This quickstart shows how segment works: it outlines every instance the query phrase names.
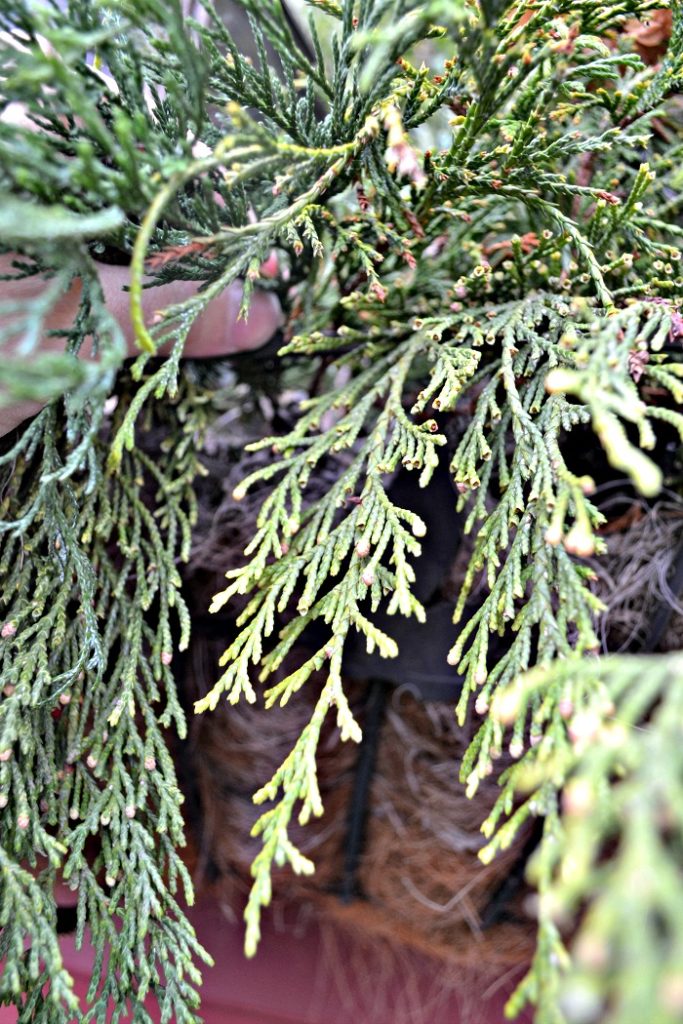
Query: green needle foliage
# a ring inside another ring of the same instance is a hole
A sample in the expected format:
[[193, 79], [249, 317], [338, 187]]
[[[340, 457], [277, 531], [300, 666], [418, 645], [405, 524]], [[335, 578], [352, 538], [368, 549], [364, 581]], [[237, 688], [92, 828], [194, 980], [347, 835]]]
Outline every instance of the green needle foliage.
[[[2, 301], [0, 384], [6, 401], [32, 396], [50, 404], [3, 445], [0, 536], [2, 700], [0, 714], [1, 1003], [17, 1005], [21, 1021], [102, 1021], [150, 1021], [144, 997], [155, 994], [165, 1021], [196, 1021], [199, 946], [177, 900], [192, 891], [177, 849], [184, 842], [178, 789], [165, 731], [186, 729], [169, 666], [190, 635], [177, 566], [189, 553], [198, 447], [210, 413], [208, 396], [179, 362], [191, 324], [212, 299], [241, 277], [246, 314], [255, 285], [275, 289], [290, 320], [281, 361], [313, 385], [291, 432], [257, 442], [273, 458], [237, 487], [236, 498], [257, 487], [263, 499], [254, 537], [213, 609], [240, 595], [239, 629], [222, 659], [224, 671], [196, 708], [257, 698], [257, 684], [279, 673], [264, 695], [268, 706], [293, 699], [315, 671], [326, 673], [312, 717], [286, 761], [255, 795], [266, 808], [255, 829], [263, 841], [246, 914], [246, 951], [255, 952], [273, 863], [314, 870], [289, 837], [289, 824], [324, 812], [316, 781], [315, 752], [324, 720], [335, 714], [343, 740], [362, 737], [343, 690], [343, 647], [354, 632], [389, 659], [399, 648], [374, 622], [375, 612], [425, 617], [413, 588], [425, 523], [393, 502], [387, 485], [402, 466], [428, 488], [437, 465], [448, 464], [473, 541], [470, 563], [455, 609], [450, 663], [465, 677], [457, 717], [474, 707], [482, 722], [462, 771], [472, 797], [506, 743], [519, 762], [503, 776], [501, 801], [485, 826], [491, 857], [531, 814], [545, 816], [545, 834], [532, 866], [539, 891], [539, 952], [509, 1011], [535, 1003], [538, 1024], [673, 1024], [683, 1012], [681, 864], [680, 658], [596, 658], [599, 604], [585, 559], [602, 551], [594, 480], [577, 468], [576, 447], [590, 435], [613, 468], [649, 498], [665, 483], [654, 449], [663, 431], [683, 433], [681, 211], [683, 9], [672, 0], [673, 36], [661, 65], [644, 66], [624, 29], [650, 7], [639, 0], [309, 0], [303, 39], [276, 0], [238, 0], [250, 23], [249, 56], [208, 0], [198, 21], [184, 19], [179, 0], [7, 0], [0, 11], [3, 104], [15, 104], [0, 123], [1, 245], [13, 258], [12, 279], [38, 278], [30, 299], [10, 284]], [[88, 1007], [78, 1009], [56, 944], [54, 884], [61, 878], [78, 891], [79, 940], [88, 925], [97, 954]], [[124, 341], [104, 303], [96, 265], [113, 256], [131, 266], [130, 312], [141, 354], [123, 373]], [[39, 351], [46, 316], [78, 278], [81, 306], [58, 354]], [[198, 282], [197, 293], [144, 322], [142, 289], [180, 279]], [[317, 623], [318, 649], [283, 676], [300, 636]], [[274, 249], [281, 265], [278, 282], [261, 282], [259, 267]], [[314, 482], [330, 464], [339, 467], [335, 482], [321, 498]], [[142, 443], [152, 422], [167, 435], [161, 453]], [[482, 578], [486, 594], [464, 626], [457, 625]], [[91, 343], [99, 359], [78, 359]], [[571, 953], [561, 937], [575, 926]]]
[[[533, 967], [510, 1003], [511, 1016], [528, 1000], [538, 1005], [538, 1019], [562, 1024], [566, 1021], [621, 1022], [642, 1019], [663, 1024], [680, 1019], [683, 989], [680, 868], [683, 833], [681, 782], [683, 775], [680, 738], [683, 695], [683, 657], [676, 655], [603, 657], [586, 662], [575, 655], [546, 668], [538, 666], [494, 698], [493, 717], [507, 723], [529, 710], [539, 741], [500, 779], [504, 790], [483, 831], [496, 834], [483, 854], [487, 860], [508, 843], [520, 823], [530, 814], [544, 814], [544, 838], [531, 863], [530, 874], [539, 891], [539, 943]], [[571, 960], [561, 936], [581, 911], [580, 926], [573, 936]], [[523, 794], [523, 802], [514, 802], [515, 794]]]

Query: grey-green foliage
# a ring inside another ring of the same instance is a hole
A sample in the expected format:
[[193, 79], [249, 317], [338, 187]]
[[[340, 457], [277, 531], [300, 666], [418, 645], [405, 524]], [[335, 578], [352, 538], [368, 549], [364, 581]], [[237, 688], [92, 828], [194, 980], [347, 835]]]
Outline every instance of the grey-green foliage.
[[[126, 350], [120, 330], [104, 305], [94, 258], [104, 244], [125, 251], [136, 230], [135, 220], [155, 196], [151, 176], [168, 174], [164, 161], [178, 161], [198, 96], [176, 86], [173, 112], [151, 124], [139, 54], [122, 48], [120, 32], [133, 30], [114, 9], [106, 19], [95, 5], [74, 5], [67, 15], [48, 5], [14, 5], [0, 16], [5, 31], [2, 92], [36, 121], [34, 132], [9, 119], [0, 125], [3, 245], [17, 255], [13, 277], [44, 275], [44, 285], [30, 301], [11, 287], [1, 297], [3, 357], [0, 375], [6, 398], [65, 398], [4, 441], [0, 555], [2, 580], [0, 771], [2, 885], [0, 891], [0, 1003], [18, 1006], [21, 1021], [152, 1020], [144, 1000], [154, 993], [165, 1021], [196, 1021], [198, 964], [205, 957], [180, 906], [192, 896], [190, 878], [177, 850], [184, 844], [180, 793], [167, 741], [167, 729], [186, 730], [170, 667], [173, 650], [187, 643], [189, 628], [176, 562], [188, 556], [195, 501], [192, 488], [205, 399], [163, 370], [169, 393], [155, 415], [165, 419], [169, 442], [152, 457], [139, 448], [123, 454], [118, 475], [106, 474], [106, 460], [125, 413], [136, 400], [137, 386], [117, 384], [118, 406], [104, 412]], [[57, 946], [54, 888], [60, 882], [77, 891], [78, 942], [88, 927], [96, 955], [87, 1006], [78, 1007]], [[65, 355], [39, 353], [46, 317], [76, 276], [82, 283], [80, 311], [65, 337]], [[94, 48], [104, 52], [126, 102], [118, 103], [85, 55]], [[76, 358], [87, 337], [100, 353], [97, 364]], [[162, 4], [147, 14], [170, 29], [172, 9]], [[175, 93], [171, 79], [164, 83], [169, 104]], [[143, 168], [142, 149], [152, 162]]]
[[[104, 477], [108, 435], [92, 436], [79, 461], [67, 458], [68, 442], [55, 407], [45, 409], [1, 459], [6, 478], [2, 530], [3, 617], [1, 649], [3, 698], [0, 726], [0, 790], [3, 807], [2, 955], [5, 959], [0, 988], [3, 1001], [23, 1005], [21, 1020], [74, 1020], [75, 1005], [56, 948], [54, 886], [61, 881], [77, 892], [79, 941], [87, 924], [98, 952], [85, 1020], [109, 1020], [108, 999], [116, 1008], [115, 1019], [150, 1020], [143, 1004], [148, 992], [156, 993], [167, 1020], [194, 1020], [192, 986], [199, 978], [192, 959], [203, 954], [178, 902], [177, 889], [192, 901], [190, 878], [176, 848], [184, 844], [180, 792], [164, 732], [169, 726], [184, 734], [185, 720], [176, 696], [170, 666], [174, 645], [185, 646], [189, 629], [175, 561], [188, 555], [194, 501], [190, 487], [196, 470], [194, 401], [189, 393], [172, 406], [171, 447], [160, 460], [139, 451], [127, 453], [117, 478]], [[128, 403], [121, 397], [112, 429]], [[108, 966], [100, 958], [108, 948], [112, 954]], [[152, 496], [158, 504], [154, 513], [147, 507]], [[51, 981], [45, 997], [41, 981]], [[29, 938], [30, 954], [22, 953]]]
[[[601, 551], [593, 479], [572, 469], [572, 433], [590, 426], [611, 463], [651, 497], [663, 482], [652, 455], [657, 429], [683, 427], [680, 338], [680, 119], [674, 97], [680, 81], [682, 21], [675, 3], [672, 44], [660, 68], [644, 66], [624, 33], [628, 20], [647, 12], [640, 0], [539, 0], [527, 4], [391, 0], [310, 0], [309, 47], [300, 45], [276, 0], [239, 0], [251, 19], [251, 60], [208, 2], [202, 20], [184, 22], [177, 1], [76, 0], [62, 13], [54, 4], [12, 1], [0, 16], [6, 34], [2, 94], [25, 109], [36, 130], [0, 121], [0, 182], [9, 199], [0, 217], [17, 276], [43, 274], [43, 296], [6, 307], [2, 341], [15, 353], [0, 369], [8, 395], [67, 396], [25, 428], [4, 457], [2, 744], [3, 939], [2, 999], [22, 1005], [22, 990], [34, 993], [21, 1019], [70, 1020], [70, 998], [55, 944], [51, 888], [58, 871], [79, 884], [80, 920], [121, 970], [98, 995], [99, 958], [86, 1019], [105, 1020], [104, 996], [146, 1021], [141, 999], [151, 986], [164, 1006], [164, 1020], [193, 1020], [193, 937], [173, 898], [175, 880], [185, 874], [172, 846], [182, 841], [179, 796], [160, 728], [184, 728], [169, 667], [172, 648], [188, 641], [176, 563], [186, 555], [192, 518], [193, 444], [207, 416], [201, 396], [179, 377], [179, 361], [191, 323], [213, 297], [243, 276], [245, 309], [255, 284], [277, 289], [290, 317], [288, 355], [322, 382], [289, 434], [262, 440], [274, 459], [236, 489], [264, 488], [257, 531], [215, 609], [237, 594], [247, 601], [221, 675], [196, 710], [258, 696], [256, 685], [280, 668], [309, 622], [324, 626], [319, 648], [265, 693], [267, 704], [293, 699], [315, 670], [326, 672], [312, 718], [284, 764], [255, 798], [269, 804], [256, 828], [263, 840], [247, 912], [247, 950], [255, 950], [273, 862], [313, 870], [288, 837], [289, 822], [323, 813], [314, 770], [317, 741], [326, 715], [335, 713], [344, 739], [361, 737], [344, 694], [342, 668], [345, 639], [354, 631], [389, 658], [397, 644], [372, 621], [377, 608], [420, 618], [425, 613], [411, 588], [426, 526], [413, 512], [393, 505], [386, 486], [398, 467], [415, 471], [426, 488], [438, 463], [447, 458], [475, 541], [455, 620], [482, 574], [489, 591], [454, 639], [450, 660], [466, 677], [457, 715], [465, 717], [473, 694], [483, 722], [464, 765], [471, 794], [505, 743], [523, 760], [504, 783], [497, 843], [507, 843], [528, 814], [548, 814], [539, 860], [543, 896], [538, 958], [513, 1007], [536, 1001], [539, 1024], [572, 1021], [570, 1000], [554, 1001], [563, 974], [613, 1005], [613, 1024], [636, 1020], [630, 977], [606, 959], [590, 974], [566, 958], [549, 901], [575, 912], [597, 893], [592, 867], [570, 893], [556, 882], [559, 773], [512, 813], [521, 770], [552, 746], [609, 793], [613, 761], [570, 746], [554, 674], [575, 670], [575, 707], [594, 701], [597, 602], [583, 557]], [[131, 257], [131, 319], [140, 349], [113, 415], [104, 411], [125, 346], [102, 301], [95, 260], [115, 250]], [[83, 281], [81, 309], [59, 357], [36, 353], [46, 313], [75, 276]], [[198, 293], [145, 324], [140, 303], [146, 267], [160, 284], [182, 277], [202, 283]], [[170, 434], [162, 460], [151, 459], [139, 445], [140, 419], [156, 410]], [[664, 992], [656, 1020], [669, 1023], [668, 953], [653, 959], [648, 992]], [[606, 934], [618, 935], [619, 858], [607, 878]], [[332, 455], [343, 468], [324, 498], [311, 499], [308, 486]], [[590, 819], [588, 837], [567, 829], [564, 849], [594, 849], [609, 836]], [[281, 282], [259, 282], [259, 266], [274, 248], [280, 256]], [[496, 710], [534, 665], [544, 682]], [[101, 351], [99, 363], [86, 365], [75, 357], [89, 335]], [[493, 633], [509, 640], [495, 664], [489, 651]], [[641, 760], [633, 766], [633, 786], [648, 784]], [[49, 714], [64, 693], [70, 698], [58, 720]], [[663, 678], [656, 661], [645, 665], [650, 681]], [[669, 934], [674, 953], [683, 932], [673, 923]], [[35, 856], [48, 856], [52, 867], [36, 870]], [[53, 979], [44, 997], [35, 975]]]

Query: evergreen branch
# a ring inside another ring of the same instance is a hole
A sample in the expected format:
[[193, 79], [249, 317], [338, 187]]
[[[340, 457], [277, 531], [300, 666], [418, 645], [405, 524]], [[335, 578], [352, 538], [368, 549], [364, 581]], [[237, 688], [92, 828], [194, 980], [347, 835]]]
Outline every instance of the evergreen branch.
[[[680, 976], [680, 913], [669, 851], [680, 830], [680, 769], [681, 657], [677, 654], [655, 657], [607, 657], [582, 662], [575, 656], [546, 668], [535, 668], [499, 694], [491, 712], [501, 722], [510, 723], [524, 707], [535, 707], [534, 722], [541, 739], [504, 777], [505, 790], [484, 829], [490, 836], [501, 814], [509, 815], [509, 795], [517, 789], [531, 794], [518, 818], [550, 809], [540, 847], [529, 870], [540, 891], [540, 936], [534, 967], [509, 1004], [508, 1013], [518, 1013], [527, 1001], [536, 1001], [541, 1024], [572, 1021], [580, 1004], [586, 1019], [621, 1024], [642, 1011], [671, 1024], [678, 1016], [677, 983]], [[629, 924], [635, 920], [647, 930], [648, 957], [639, 960], [637, 984], [632, 984], [632, 958], [643, 936]], [[559, 935], [569, 914], [579, 913], [580, 926], [572, 940], [570, 956], [563, 948]], [[486, 859], [511, 837], [504, 824], [482, 854]]]
[[[1, 855], [10, 880], [0, 898], [0, 920], [9, 924], [1, 999], [18, 1007], [22, 1020], [67, 1022], [71, 998], [55, 937], [52, 886], [59, 871], [78, 891], [78, 941], [88, 924], [98, 951], [84, 1019], [146, 1015], [144, 996], [155, 995], [164, 1020], [195, 1021], [198, 944], [177, 905], [178, 886], [189, 896], [178, 788], [163, 729], [186, 727], [170, 669], [173, 648], [187, 645], [190, 624], [176, 563], [188, 556], [196, 508], [192, 485], [207, 408], [179, 364], [190, 324], [236, 278], [245, 276], [243, 314], [268, 253], [276, 248], [283, 280], [272, 283], [289, 316], [281, 369], [307, 391], [295, 423], [254, 445], [274, 455], [237, 486], [236, 499], [257, 488], [262, 502], [253, 537], [212, 608], [245, 597], [220, 677], [196, 708], [257, 698], [260, 681], [269, 709], [320, 683], [311, 720], [257, 800], [272, 801], [255, 827], [262, 844], [246, 914], [248, 952], [254, 952], [273, 863], [313, 870], [289, 837], [290, 822], [322, 813], [314, 757], [323, 722], [333, 706], [344, 738], [359, 739], [341, 681], [345, 643], [354, 632], [387, 659], [399, 652], [377, 612], [425, 617], [414, 584], [426, 523], [391, 499], [393, 474], [412, 470], [427, 489], [438, 463], [448, 462], [474, 544], [456, 606], [451, 659], [466, 678], [457, 712], [463, 718], [473, 697], [481, 725], [461, 767], [471, 795], [507, 741], [514, 760], [488, 824], [486, 859], [507, 846], [530, 815], [546, 818], [534, 874], [541, 894], [538, 955], [508, 1012], [537, 1002], [540, 1024], [604, 1018], [611, 1024], [680, 1015], [680, 918], [672, 853], [678, 846], [678, 663], [594, 659], [599, 603], [585, 558], [602, 552], [593, 480], [575, 468], [575, 438], [596, 435], [612, 464], [651, 497], [664, 480], [655, 443], [683, 427], [678, 213], [680, 124], [669, 94], [681, 78], [681, 4], [673, 4], [673, 37], [661, 68], [645, 67], [622, 30], [648, 10], [646, 0], [487, 0], [479, 4], [375, 0], [310, 3], [331, 21], [311, 19], [311, 51], [274, 2], [239, 1], [250, 27], [245, 45], [225, 28], [210, 4], [208, 25], [183, 24], [179, 0], [74, 0], [68, 11], [14, 0], [0, 22], [8, 34], [3, 99], [20, 104], [29, 122], [0, 121], [0, 182], [11, 199], [5, 212], [17, 280], [43, 272], [49, 278], [37, 299], [8, 305], [0, 337], [10, 355], [0, 372], [6, 390], [53, 403], [5, 447], [0, 532], [2, 702], [0, 708]], [[123, 356], [123, 341], [105, 309], [91, 257], [132, 258], [131, 317], [142, 354], [118, 389], [113, 423], [102, 411]], [[51, 306], [75, 277], [82, 281], [81, 310], [65, 335], [66, 355], [34, 358]], [[161, 283], [193, 279], [200, 291], [144, 324], [141, 301], [145, 268]], [[163, 456], [144, 450], [137, 420], [153, 412], [170, 436]], [[655, 955], [643, 965], [643, 993], [635, 992], [628, 966], [643, 952], [638, 927]], [[102, 354], [99, 367], [87, 367], [77, 354], [90, 336]], [[294, 647], [310, 625], [316, 650], [298, 663]], [[578, 943], [565, 950], [562, 915], [579, 922]], [[644, 863], [647, 883], [634, 895], [628, 882]], [[319, 479], [331, 467], [337, 479], [320, 495]], [[164, 346], [171, 354], [150, 371], [149, 359]], [[51, 213], [42, 227], [31, 209]]]

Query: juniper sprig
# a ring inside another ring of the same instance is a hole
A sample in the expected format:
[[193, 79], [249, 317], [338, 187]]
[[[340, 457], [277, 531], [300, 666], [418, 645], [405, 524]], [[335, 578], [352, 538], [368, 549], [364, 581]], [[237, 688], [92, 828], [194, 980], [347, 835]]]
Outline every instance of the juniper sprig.
[[[472, 540], [471, 560], [456, 604], [450, 662], [465, 679], [456, 714], [482, 717], [462, 773], [472, 796], [506, 742], [518, 762], [503, 778], [501, 801], [486, 825], [491, 857], [529, 815], [545, 816], [545, 835], [534, 862], [540, 893], [538, 954], [509, 1011], [535, 1002], [539, 1024], [646, 1019], [670, 1024], [680, 1011], [681, 914], [673, 913], [679, 813], [675, 729], [679, 667], [674, 658], [614, 661], [597, 656], [600, 606], [585, 559], [602, 551], [596, 483], [576, 457], [586, 438], [647, 497], [662, 488], [657, 440], [683, 432], [679, 246], [683, 14], [676, 0], [668, 52], [659, 65], [646, 65], [634, 50], [627, 27], [649, 11], [644, 0], [308, 0], [300, 33], [277, 0], [235, 0], [249, 21], [249, 40], [237, 40], [209, 0], [197, 19], [184, 18], [179, 0], [72, 0], [68, 5], [12, 0], [1, 13], [3, 104], [18, 103], [31, 123], [0, 119], [3, 248], [13, 253], [15, 276], [40, 275], [41, 298], [3, 303], [1, 386], [10, 398], [33, 396], [52, 403], [5, 445], [1, 531], [3, 700], [0, 706], [0, 854], [3, 870], [0, 1001], [19, 1006], [22, 1020], [105, 1020], [111, 998], [116, 1019], [148, 1020], [143, 997], [156, 993], [164, 1020], [195, 1021], [198, 946], [174, 896], [179, 882], [190, 886], [175, 847], [183, 843], [179, 793], [163, 730], [185, 728], [169, 663], [190, 632], [176, 565], [189, 551], [197, 445], [210, 410], [180, 360], [191, 323], [217, 294], [242, 277], [245, 315], [255, 285], [276, 289], [289, 318], [282, 360], [312, 385], [291, 431], [253, 444], [273, 456], [238, 486], [236, 499], [256, 487], [263, 498], [255, 534], [213, 609], [239, 595], [244, 604], [219, 677], [195, 709], [256, 698], [262, 681], [267, 705], [293, 700], [315, 671], [326, 675], [310, 721], [283, 764], [255, 797], [267, 806], [255, 829], [262, 839], [247, 911], [247, 952], [255, 951], [273, 863], [314, 870], [289, 837], [289, 823], [323, 813], [314, 762], [326, 715], [335, 714], [343, 740], [361, 738], [344, 691], [344, 646], [354, 632], [389, 659], [401, 640], [379, 629], [374, 615], [425, 616], [413, 586], [427, 526], [412, 510], [394, 504], [388, 484], [401, 466], [428, 488], [436, 467], [448, 464]], [[88, 924], [98, 955], [87, 1008], [79, 1018], [55, 941], [53, 885], [59, 873], [79, 890], [79, 935]], [[125, 348], [103, 302], [96, 261], [113, 257], [131, 262], [130, 311], [140, 351], [128, 374], [118, 374]], [[75, 278], [82, 280], [82, 305], [59, 357], [38, 350], [46, 314]], [[195, 295], [144, 322], [142, 290], [180, 278], [201, 283]], [[169, 436], [159, 460], [142, 446], [146, 417], [162, 418]], [[311, 623], [321, 639], [314, 652], [289, 670], [298, 640]], [[635, 895], [626, 893], [634, 863], [658, 874]], [[280, 280], [261, 281], [259, 268], [273, 249], [279, 254]], [[581, 921], [575, 952], [567, 953], [560, 932], [568, 920]], [[322, 495], [311, 485], [329, 464], [338, 466], [337, 481]], [[635, 990], [630, 963], [647, 948], [643, 990]], [[99, 363], [77, 358], [86, 338], [95, 339]], [[465, 608], [482, 578], [485, 595], [461, 626]], [[600, 743], [584, 742], [589, 720]], [[642, 934], [628, 922], [655, 921]]]

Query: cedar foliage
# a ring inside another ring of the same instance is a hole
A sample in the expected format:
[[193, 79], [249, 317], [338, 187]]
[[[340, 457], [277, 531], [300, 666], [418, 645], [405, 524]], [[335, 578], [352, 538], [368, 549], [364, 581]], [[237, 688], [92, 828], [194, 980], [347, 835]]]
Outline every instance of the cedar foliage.
[[[115, 1020], [150, 1021], [144, 997], [155, 994], [164, 1021], [197, 1021], [200, 948], [177, 900], [192, 889], [177, 848], [183, 844], [181, 798], [164, 731], [186, 729], [171, 670], [172, 654], [190, 635], [177, 565], [190, 551], [198, 445], [210, 414], [209, 395], [179, 360], [193, 318], [228, 284], [243, 276], [245, 313], [255, 284], [278, 289], [290, 322], [282, 361], [321, 381], [290, 433], [257, 442], [274, 457], [237, 488], [264, 494], [257, 532], [213, 610], [238, 595], [247, 600], [218, 678], [196, 709], [207, 713], [221, 699], [253, 701], [309, 624], [318, 622], [325, 636], [317, 651], [264, 693], [267, 705], [292, 699], [316, 669], [326, 673], [313, 716], [284, 764], [254, 797], [267, 805], [257, 827], [263, 843], [246, 912], [246, 951], [255, 952], [273, 862], [314, 870], [288, 838], [288, 823], [321, 814], [314, 755], [323, 720], [334, 713], [344, 740], [361, 738], [343, 691], [344, 640], [353, 630], [389, 659], [398, 646], [372, 622], [377, 608], [420, 619], [425, 612], [411, 590], [425, 526], [412, 511], [394, 506], [386, 487], [398, 466], [413, 470], [427, 489], [436, 466], [447, 459], [474, 546], [454, 616], [451, 662], [465, 678], [456, 713], [462, 721], [473, 703], [482, 721], [462, 776], [472, 797], [505, 743], [517, 760], [502, 778], [500, 801], [485, 827], [490, 858], [529, 816], [544, 817], [544, 837], [529, 869], [538, 891], [538, 955], [508, 1010], [533, 1003], [539, 1024], [674, 1022], [683, 1011], [681, 656], [596, 657], [599, 611], [585, 558], [602, 550], [593, 479], [572, 469], [576, 438], [590, 435], [615, 469], [651, 498], [665, 482], [653, 451], [661, 429], [683, 430], [679, 251], [683, 10], [672, 0], [673, 34], [661, 64], [644, 65], [624, 28], [649, 10], [640, 0], [309, 0], [305, 46], [276, 0], [238, 0], [250, 19], [254, 57], [245, 57], [209, 1], [200, 20], [183, 19], [179, 0], [5, 0], [0, 13], [3, 103], [22, 103], [36, 130], [0, 121], [1, 245], [15, 254], [14, 275], [41, 275], [40, 299], [3, 302], [1, 385], [8, 398], [36, 396], [49, 405], [3, 445], [1, 498], [0, 913], [0, 1004], [18, 1006], [21, 1022], [105, 1021], [111, 999]], [[88, 1007], [78, 1009], [57, 946], [53, 887], [59, 877], [78, 891], [78, 934], [89, 928], [97, 953]], [[123, 371], [124, 343], [103, 302], [96, 262], [114, 251], [131, 261], [130, 307], [141, 355]], [[81, 307], [60, 356], [37, 352], [45, 314], [76, 276], [83, 282]], [[202, 283], [196, 295], [145, 324], [139, 307], [145, 271], [158, 283], [184, 278]], [[333, 459], [340, 465], [337, 481], [323, 497], [309, 498], [310, 481]], [[152, 419], [165, 425], [166, 443], [152, 458], [140, 441]], [[289, 280], [259, 282], [259, 266], [274, 248]], [[487, 594], [462, 629], [456, 624], [482, 575]], [[77, 358], [87, 336], [101, 352], [96, 365]], [[495, 663], [488, 650], [495, 633], [508, 639]]]

